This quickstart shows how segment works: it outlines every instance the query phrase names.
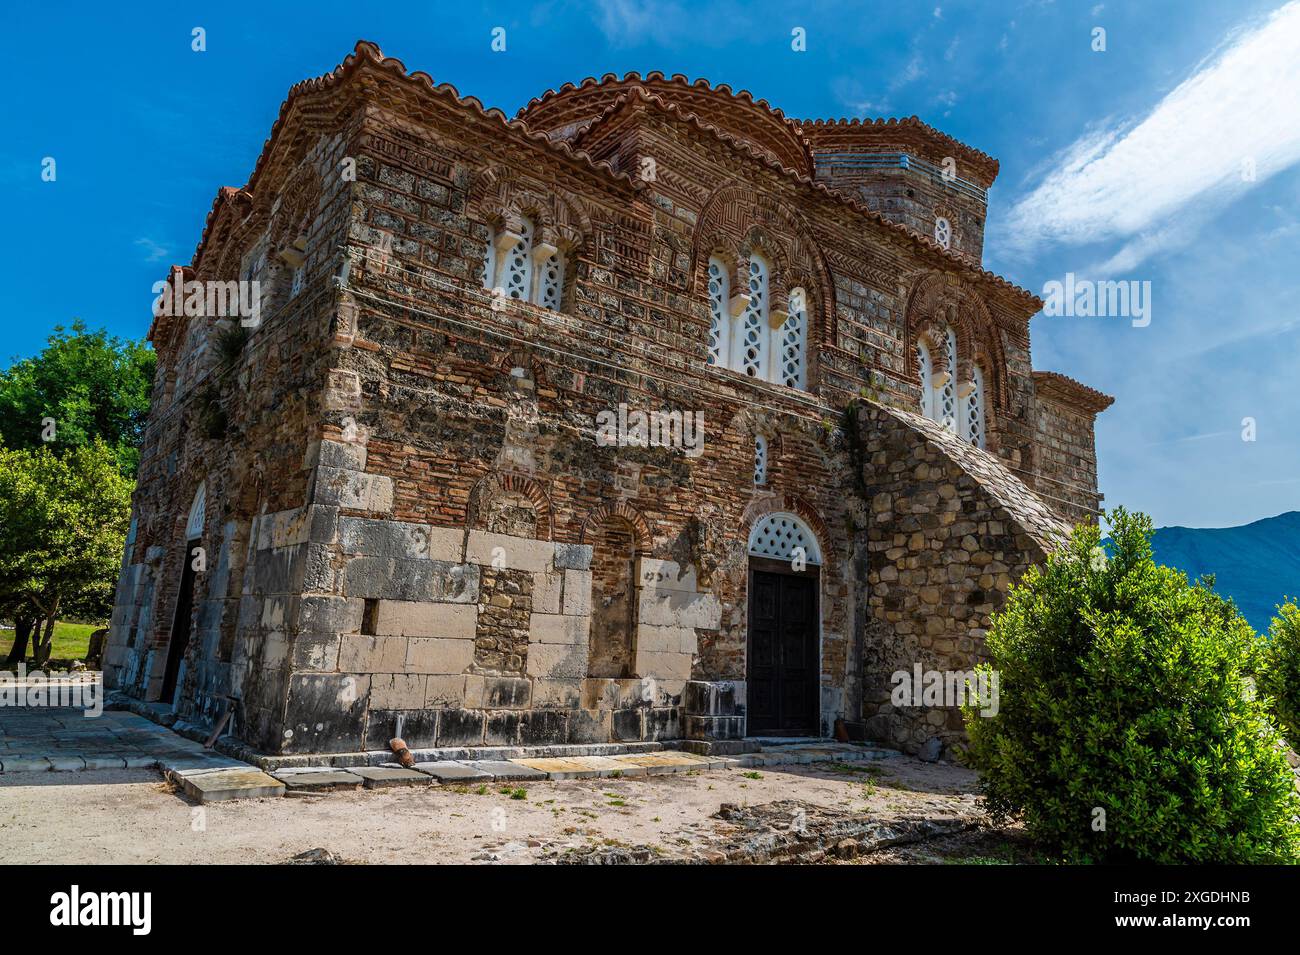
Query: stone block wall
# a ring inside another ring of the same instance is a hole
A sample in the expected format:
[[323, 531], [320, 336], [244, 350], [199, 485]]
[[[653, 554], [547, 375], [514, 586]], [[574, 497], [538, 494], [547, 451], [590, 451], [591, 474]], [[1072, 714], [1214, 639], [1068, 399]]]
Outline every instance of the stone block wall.
[[927, 418], [881, 406], [861, 405], [857, 412], [868, 519], [858, 533], [858, 545], [865, 556], [865, 587], [862, 595], [864, 715], [868, 737], [915, 754], [928, 747], [936, 755], [964, 738], [962, 711], [956, 706], [895, 706], [891, 701], [895, 672], [913, 673], [918, 663], [923, 671], [965, 672], [984, 660], [984, 637], [1010, 586], [1034, 564], [1043, 562], [1057, 535], [1067, 533], [1061, 520], [992, 455], [966, 444]]

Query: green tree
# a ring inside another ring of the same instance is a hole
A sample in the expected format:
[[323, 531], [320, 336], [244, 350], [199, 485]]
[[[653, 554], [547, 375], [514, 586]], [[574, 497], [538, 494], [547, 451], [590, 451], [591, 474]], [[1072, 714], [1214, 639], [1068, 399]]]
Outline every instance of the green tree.
[[994, 817], [1022, 819], [1029, 834], [1049, 852], [1071, 862], [1226, 863], [1296, 861], [1300, 854], [1300, 799], [1276, 729], [1248, 679], [1260, 663], [1261, 642], [1231, 603], [1215, 593], [1204, 579], [1190, 584], [1184, 574], [1153, 562], [1150, 518], [1118, 509], [1109, 518], [1112, 529], [1109, 557], [1100, 545], [1100, 529], [1082, 524], [1042, 568], [1031, 569], [1012, 593], [986, 638], [991, 668], [1000, 674], [998, 711], [987, 719], [967, 710], [972, 759]]
[[[0, 444], [13, 449], [34, 448], [47, 444], [57, 448], [87, 445], [98, 437], [113, 451], [119, 470], [126, 476], [134, 475], [139, 459], [138, 450], [147, 416], [156, 358], [148, 344], [111, 337], [103, 330], [91, 332], [78, 320], [69, 330], [57, 325], [41, 354], [14, 362], [9, 369], [0, 372]], [[47, 439], [53, 421], [53, 442]]]
[[22, 659], [29, 634], [33, 637], [34, 665], [43, 666], [48, 659], [57, 616], [68, 602], [107, 601], [120, 564], [130, 517], [130, 498], [133, 482], [121, 474], [114, 450], [97, 438], [85, 446], [71, 448], [57, 455], [47, 448], [11, 450], [0, 448], [0, 607], [13, 614], [17, 628], [9, 663]]
[[1288, 600], [1278, 608], [1278, 613], [1271, 623], [1268, 642], [1260, 677], [1260, 688], [1268, 700], [1277, 724], [1294, 750], [1300, 753], [1300, 603]]

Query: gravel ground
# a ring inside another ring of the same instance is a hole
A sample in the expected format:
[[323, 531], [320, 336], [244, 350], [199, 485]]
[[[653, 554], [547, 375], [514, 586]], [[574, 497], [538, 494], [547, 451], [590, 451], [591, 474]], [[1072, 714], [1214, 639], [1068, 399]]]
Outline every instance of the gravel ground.
[[[0, 775], [0, 863], [281, 863], [317, 848], [346, 863], [531, 863], [569, 849], [601, 844], [672, 848], [693, 837], [685, 829], [727, 825], [711, 818], [723, 802], [753, 806], [786, 799], [887, 819], [899, 816], [969, 814], [978, 810], [974, 773], [959, 767], [898, 757], [871, 764], [800, 766], [624, 778], [463, 787], [425, 787], [294, 796], [198, 806], [178, 795], [152, 770], [118, 770]], [[859, 862], [937, 862], [981, 856], [996, 861], [1015, 861], [1004, 834], [979, 831], [918, 846], [898, 847], [866, 857]]]

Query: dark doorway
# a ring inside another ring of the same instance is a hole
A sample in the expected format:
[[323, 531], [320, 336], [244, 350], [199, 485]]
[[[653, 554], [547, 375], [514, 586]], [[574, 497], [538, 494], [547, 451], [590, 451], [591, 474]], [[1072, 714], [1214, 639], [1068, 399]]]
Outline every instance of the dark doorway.
[[181, 661], [184, 657], [191, 635], [194, 584], [195, 576], [193, 550], [201, 545], [199, 539], [191, 539], [185, 546], [184, 566], [169, 643], [160, 702], [170, 705], [174, 699]]
[[820, 735], [819, 720], [820, 667], [819, 652], [818, 576], [815, 570], [796, 573], [780, 562], [752, 559], [749, 598], [748, 682], [747, 691], [747, 735]]

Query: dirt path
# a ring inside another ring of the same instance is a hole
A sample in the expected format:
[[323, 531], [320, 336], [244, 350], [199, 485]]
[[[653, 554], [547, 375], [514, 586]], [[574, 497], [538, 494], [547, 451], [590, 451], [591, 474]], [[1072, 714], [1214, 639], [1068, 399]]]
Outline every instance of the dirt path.
[[178, 796], [151, 770], [111, 770], [0, 776], [0, 863], [280, 863], [304, 851], [323, 847], [344, 861], [360, 863], [531, 863], [567, 850], [599, 844], [646, 845], [671, 850], [689, 837], [686, 827], [726, 825], [710, 818], [724, 802], [748, 806], [793, 799], [821, 807], [867, 813], [883, 819], [916, 814], [947, 816], [975, 811], [974, 774], [958, 767], [900, 757], [862, 766], [767, 768], [749, 773], [736, 770], [626, 778], [530, 783], [514, 798], [499, 785], [365, 791], [244, 801], [199, 807]]

